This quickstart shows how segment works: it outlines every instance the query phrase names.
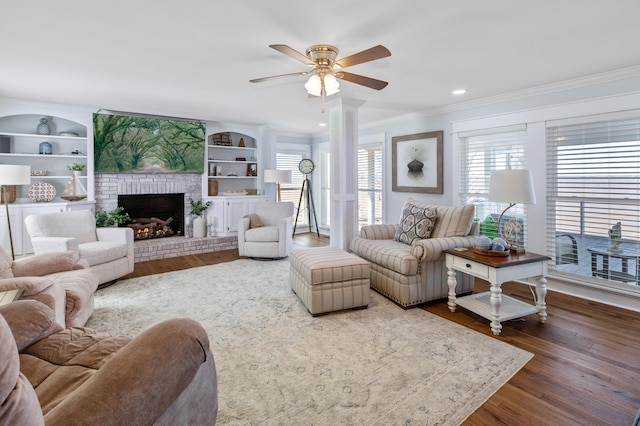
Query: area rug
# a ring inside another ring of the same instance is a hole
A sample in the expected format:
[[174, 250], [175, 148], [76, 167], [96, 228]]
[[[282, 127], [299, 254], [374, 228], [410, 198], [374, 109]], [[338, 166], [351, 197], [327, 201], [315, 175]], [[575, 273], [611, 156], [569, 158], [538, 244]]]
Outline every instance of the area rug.
[[217, 368], [219, 384], [219, 410], [217, 425], [392, 425], [396, 424], [455, 425], [462, 422], [531, 359], [532, 354], [439, 317], [418, 308], [404, 310], [372, 290], [369, 309], [343, 311], [313, 318], [288, 286], [289, 260], [265, 261], [242, 259], [231, 262], [121, 281], [96, 293], [96, 309], [87, 326], [114, 334], [134, 336], [155, 323], [172, 317], [188, 317], [199, 321], [208, 332]]

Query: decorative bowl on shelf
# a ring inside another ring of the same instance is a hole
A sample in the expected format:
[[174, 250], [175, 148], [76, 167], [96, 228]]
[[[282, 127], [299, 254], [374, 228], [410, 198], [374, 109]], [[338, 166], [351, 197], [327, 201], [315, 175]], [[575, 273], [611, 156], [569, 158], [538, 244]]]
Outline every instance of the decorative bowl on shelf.
[[74, 132], [61, 132], [60, 131], [59, 136], [72, 137], [78, 137], [79, 135], [78, 133]]
[[48, 172], [47, 170], [31, 170], [31, 176], [46, 176]]

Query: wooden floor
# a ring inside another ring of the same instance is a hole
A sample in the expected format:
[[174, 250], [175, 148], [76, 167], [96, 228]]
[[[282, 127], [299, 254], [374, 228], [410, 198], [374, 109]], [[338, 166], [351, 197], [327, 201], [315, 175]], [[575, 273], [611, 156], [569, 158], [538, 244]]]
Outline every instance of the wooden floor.
[[[553, 292], [547, 294], [548, 318], [546, 324], [538, 324], [535, 314], [519, 320], [505, 322], [500, 337], [493, 336], [486, 320], [461, 308], [455, 313], [450, 312], [445, 301], [431, 303], [423, 309], [482, 333], [533, 353], [534, 358], [467, 420], [464, 425], [631, 425], [640, 405], [640, 314], [633, 312]], [[132, 276], [140, 276], [213, 264], [238, 259], [237, 250], [225, 251], [138, 263]], [[525, 301], [532, 300], [529, 286], [515, 283], [506, 283], [502, 287], [504, 293]], [[307, 247], [328, 245], [328, 238], [317, 238], [313, 233], [295, 236], [294, 247]], [[475, 291], [487, 291], [487, 283], [477, 281]]]

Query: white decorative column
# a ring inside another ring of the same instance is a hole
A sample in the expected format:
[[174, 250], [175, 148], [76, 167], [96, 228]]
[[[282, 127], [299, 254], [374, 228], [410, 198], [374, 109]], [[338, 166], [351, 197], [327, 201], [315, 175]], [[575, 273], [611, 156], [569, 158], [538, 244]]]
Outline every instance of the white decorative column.
[[358, 228], [357, 160], [358, 138], [358, 108], [365, 102], [339, 98], [326, 104], [329, 113], [331, 162], [330, 219], [331, 223], [330, 232], [330, 245], [348, 250], [351, 239], [357, 234]]

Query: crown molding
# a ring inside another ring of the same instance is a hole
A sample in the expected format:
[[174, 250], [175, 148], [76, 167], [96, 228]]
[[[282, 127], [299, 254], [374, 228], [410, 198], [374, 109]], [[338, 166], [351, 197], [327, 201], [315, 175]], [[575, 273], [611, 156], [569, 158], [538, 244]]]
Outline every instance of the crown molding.
[[513, 101], [523, 99], [530, 97], [559, 92], [593, 85], [600, 84], [632, 78], [640, 77], [640, 65], [625, 68], [578, 78], [529, 88], [498, 95], [453, 104], [398, 116], [392, 117], [382, 120], [377, 120], [371, 123], [363, 124], [360, 128], [372, 128], [387, 124], [394, 124], [404, 121], [410, 121], [443, 114], [505, 102]]

